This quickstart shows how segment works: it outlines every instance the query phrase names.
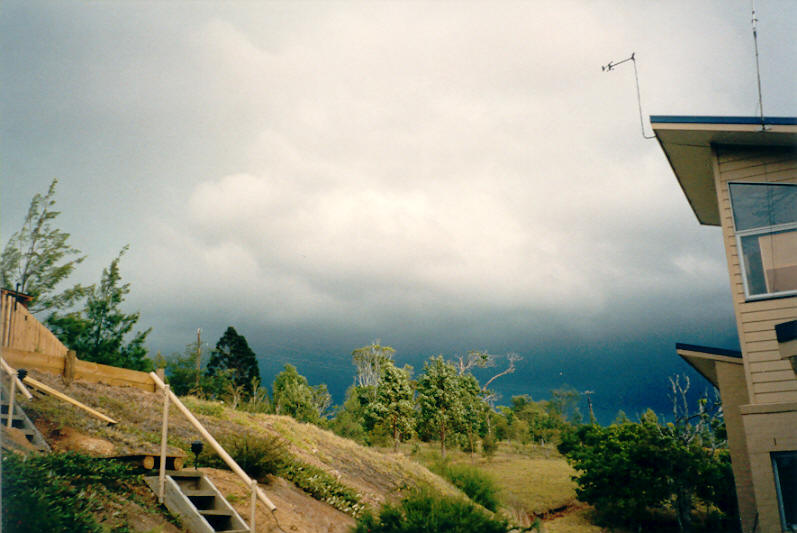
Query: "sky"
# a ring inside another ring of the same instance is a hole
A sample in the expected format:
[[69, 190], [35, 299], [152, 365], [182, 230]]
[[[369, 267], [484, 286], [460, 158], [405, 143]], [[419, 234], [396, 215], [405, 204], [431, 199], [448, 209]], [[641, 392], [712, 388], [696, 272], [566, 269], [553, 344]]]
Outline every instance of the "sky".
[[[125, 244], [131, 247], [120, 263], [122, 278], [132, 286], [124, 310], [140, 311], [151, 354], [181, 352], [200, 329], [211, 348], [229, 325], [245, 336], [258, 357], [267, 384], [285, 363], [292, 363], [314, 384], [327, 382], [338, 404], [353, 379], [352, 350], [376, 340], [396, 348], [396, 362], [422, 369], [423, 361], [436, 353], [451, 359], [472, 349], [523, 356], [515, 373], [494, 382], [503, 404], [519, 393], [542, 399], [563, 385], [590, 391], [600, 421], [609, 422], [620, 408], [633, 415], [649, 407], [666, 414], [668, 376], [687, 373], [700, 393], [710, 386], [675, 355], [675, 342], [738, 348], [720, 228], [699, 226], [656, 140], [643, 139], [631, 62], [604, 73], [600, 66], [636, 55], [646, 134], [649, 115], [755, 116], [759, 113], [750, 1], [304, 2], [22, 2], [5, 0], [0, 9], [0, 237], [3, 244], [20, 227], [31, 198], [57, 177], [58, 224], [87, 257], [70, 281], [92, 284]], [[764, 114], [795, 117], [797, 4], [792, 1], [760, 0], [756, 4]]]

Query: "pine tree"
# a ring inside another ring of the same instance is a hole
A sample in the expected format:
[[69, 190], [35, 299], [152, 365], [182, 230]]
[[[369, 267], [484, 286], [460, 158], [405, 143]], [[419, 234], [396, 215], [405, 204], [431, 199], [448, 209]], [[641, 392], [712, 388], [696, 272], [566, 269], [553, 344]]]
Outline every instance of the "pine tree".
[[120, 307], [130, 290], [130, 283], [122, 284], [119, 269], [119, 260], [128, 249], [126, 245], [103, 272], [99, 286], [91, 286], [84, 309], [63, 315], [53, 314], [47, 319], [47, 324], [56, 336], [67, 346], [77, 352], [78, 357], [84, 360], [143, 371], [151, 370], [152, 362], [148, 357], [144, 343], [151, 329], [136, 332], [130, 342], [124, 339], [131, 332], [141, 316], [138, 312], [129, 314], [123, 313]]
[[237, 387], [248, 387], [254, 378], [260, 381], [260, 376], [256, 356], [248, 344], [244, 336], [238, 334], [233, 327], [229, 326], [217, 343], [207, 367], [207, 374], [211, 376], [225, 370], [231, 370], [233, 384]]

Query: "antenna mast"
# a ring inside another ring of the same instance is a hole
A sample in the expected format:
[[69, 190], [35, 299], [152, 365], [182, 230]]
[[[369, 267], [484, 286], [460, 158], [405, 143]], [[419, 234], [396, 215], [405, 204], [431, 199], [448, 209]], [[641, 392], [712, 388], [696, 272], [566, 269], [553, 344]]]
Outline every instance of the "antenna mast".
[[632, 52], [630, 57], [617, 62], [610, 61], [608, 64], [601, 67], [602, 71], [607, 72], [611, 71], [618, 66], [629, 61], [633, 63], [638, 107], [641, 131], [643, 138], [648, 139], [656, 138], [654, 134], [649, 136], [645, 133], [643, 113], [642, 110], [640, 89], [639, 85], [638, 74], [635, 57], [635, 52]]
[[757, 40], [757, 28], [756, 24], [758, 20], [756, 17], [755, 4], [755, 0], [752, 0], [752, 21], [751, 19], [753, 33], [755, 53], [756, 66], [757, 82], [759, 102], [759, 107], [762, 127], [763, 129], [765, 124], [762, 98], [762, 94], [759, 61], [759, 54]]

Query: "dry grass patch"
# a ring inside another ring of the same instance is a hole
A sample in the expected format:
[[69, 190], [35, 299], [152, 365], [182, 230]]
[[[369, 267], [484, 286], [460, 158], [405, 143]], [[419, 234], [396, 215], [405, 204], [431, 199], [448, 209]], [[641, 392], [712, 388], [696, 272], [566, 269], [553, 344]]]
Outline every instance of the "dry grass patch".
[[[592, 509], [588, 506], [584, 506], [555, 519], [545, 522], [545, 533], [605, 533], [607, 530], [599, 526], [594, 525], [591, 521], [591, 515]], [[617, 529], [613, 529], [614, 533], [625, 533], [625, 530]]]

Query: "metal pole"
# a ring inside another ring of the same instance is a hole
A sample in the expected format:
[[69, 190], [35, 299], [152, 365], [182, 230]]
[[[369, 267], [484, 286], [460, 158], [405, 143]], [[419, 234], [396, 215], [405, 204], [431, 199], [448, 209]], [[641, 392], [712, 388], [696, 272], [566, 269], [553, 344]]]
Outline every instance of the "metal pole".
[[161, 447], [161, 451], [159, 469], [159, 503], [163, 504], [164, 500], [165, 484], [165, 476], [166, 454], [167, 443], [168, 423], [169, 401], [170, 397], [169, 392], [169, 385], [165, 385], [163, 390], [164, 392], [163, 417]]
[[256, 514], [257, 492], [257, 481], [253, 478], [251, 487], [252, 491], [251, 501], [250, 516], [250, 528], [252, 533], [255, 533], [255, 518]]

